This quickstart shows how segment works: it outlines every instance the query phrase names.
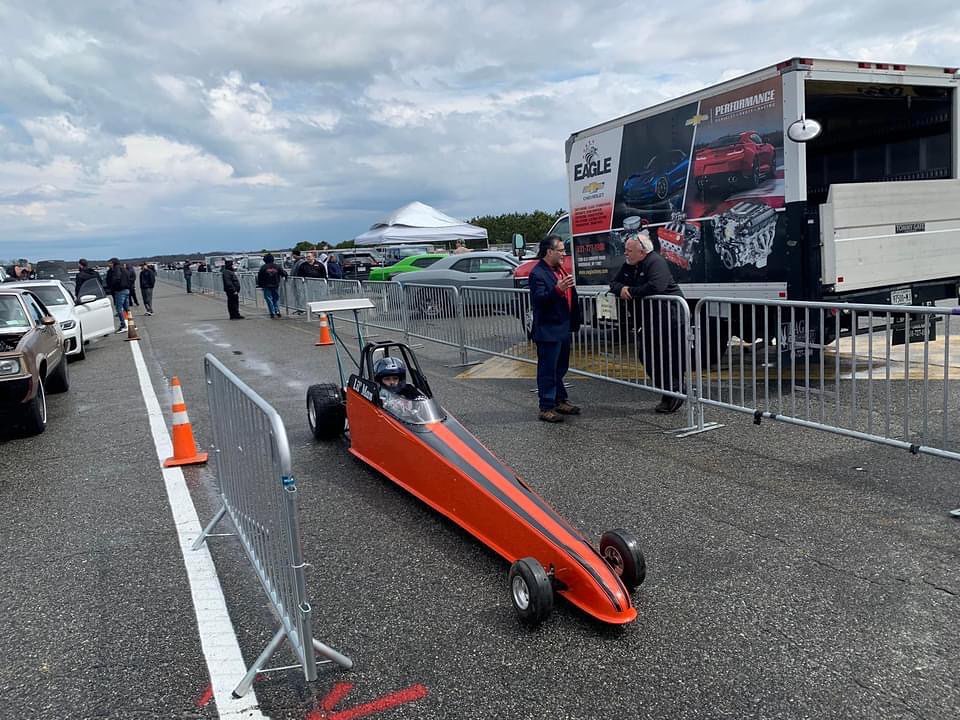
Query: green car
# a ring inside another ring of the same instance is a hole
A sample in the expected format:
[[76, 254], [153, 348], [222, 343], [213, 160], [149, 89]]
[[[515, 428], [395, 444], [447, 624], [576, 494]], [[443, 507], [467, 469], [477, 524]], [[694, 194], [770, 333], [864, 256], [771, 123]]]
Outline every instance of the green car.
[[389, 281], [394, 279], [396, 275], [407, 272], [425, 269], [444, 256], [441, 254], [419, 254], [404, 258], [395, 264], [387, 267], [379, 267], [370, 269], [368, 280], [373, 281]]

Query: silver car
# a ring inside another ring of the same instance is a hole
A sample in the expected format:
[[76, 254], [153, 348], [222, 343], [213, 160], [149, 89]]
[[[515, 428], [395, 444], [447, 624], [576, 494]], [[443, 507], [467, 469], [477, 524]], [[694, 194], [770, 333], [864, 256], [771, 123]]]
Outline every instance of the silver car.
[[[513, 272], [519, 263], [517, 259], [508, 253], [497, 251], [478, 251], [451, 255], [438, 260], [426, 269], [399, 274], [395, 279], [403, 285], [408, 299], [408, 307], [424, 316], [453, 315], [452, 293], [440, 289], [420, 288], [409, 288], [410, 285], [426, 285], [449, 286], [459, 288], [513, 288]], [[482, 300], [475, 294], [469, 297], [484, 304], [494, 302], [489, 297]]]

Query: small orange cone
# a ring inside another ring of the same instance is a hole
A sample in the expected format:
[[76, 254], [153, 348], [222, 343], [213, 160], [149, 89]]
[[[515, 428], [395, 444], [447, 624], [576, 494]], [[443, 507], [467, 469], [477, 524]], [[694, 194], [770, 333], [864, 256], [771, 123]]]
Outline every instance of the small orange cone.
[[163, 461], [163, 467], [169, 467], [185, 465], [207, 463], [208, 454], [198, 452], [184, 401], [180, 382], [177, 376], [171, 379], [171, 389], [173, 396], [172, 410], [173, 418], [172, 426], [173, 456]]
[[134, 321], [133, 314], [130, 310], [126, 310], [126, 315], [128, 334], [125, 340], [128, 341], [140, 340], [140, 338]]
[[334, 345], [329, 328], [328, 321], [326, 313], [320, 313], [320, 328], [318, 341], [315, 344], [315, 346], [323, 346]]

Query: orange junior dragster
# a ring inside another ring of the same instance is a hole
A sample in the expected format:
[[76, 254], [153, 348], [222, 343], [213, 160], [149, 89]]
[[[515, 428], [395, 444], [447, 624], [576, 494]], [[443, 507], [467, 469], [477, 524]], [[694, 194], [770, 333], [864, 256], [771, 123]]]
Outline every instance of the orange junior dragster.
[[[309, 387], [306, 400], [309, 425], [316, 439], [331, 440], [342, 436], [349, 424], [349, 452], [453, 521], [512, 564], [508, 584], [512, 602], [521, 622], [536, 626], [552, 612], [555, 592], [601, 622], [624, 625], [637, 617], [629, 595], [645, 580], [645, 559], [633, 534], [621, 529], [604, 532], [597, 551], [575, 528], [438, 404], [412, 350], [407, 345], [390, 341], [364, 344], [358, 312], [373, 305], [366, 298], [309, 303], [311, 312], [327, 312], [337, 348], [341, 384], [319, 384]], [[336, 332], [333, 312], [353, 310], [360, 350], [356, 371], [345, 381], [339, 348], [346, 349]]]

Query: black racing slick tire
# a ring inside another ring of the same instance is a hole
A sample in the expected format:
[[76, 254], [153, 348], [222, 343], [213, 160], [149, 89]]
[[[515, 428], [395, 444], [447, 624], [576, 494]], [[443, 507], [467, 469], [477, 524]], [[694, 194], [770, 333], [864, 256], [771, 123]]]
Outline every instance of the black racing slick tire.
[[309, 387], [307, 392], [306, 403], [309, 427], [315, 439], [320, 440], [332, 440], [342, 435], [345, 429], [346, 411], [340, 390], [335, 384], [316, 384]]
[[554, 604], [553, 588], [549, 577], [543, 567], [535, 558], [529, 557], [517, 560], [511, 567], [509, 574], [509, 584], [512, 603], [521, 623], [530, 627], [537, 627], [551, 614]]
[[51, 392], [57, 393], [68, 392], [70, 385], [67, 356], [65, 350], [57, 367], [49, 377], [48, 382], [48, 386]]
[[24, 432], [28, 435], [38, 435], [44, 432], [46, 428], [47, 422], [46, 394], [43, 379], [38, 380], [38, 387], [34, 397], [30, 402], [26, 404], [21, 425]]
[[624, 529], [615, 529], [604, 533], [600, 541], [600, 553], [603, 558], [618, 576], [630, 592], [635, 591], [644, 581], [646, 574], [646, 563], [638, 541], [632, 533]]

